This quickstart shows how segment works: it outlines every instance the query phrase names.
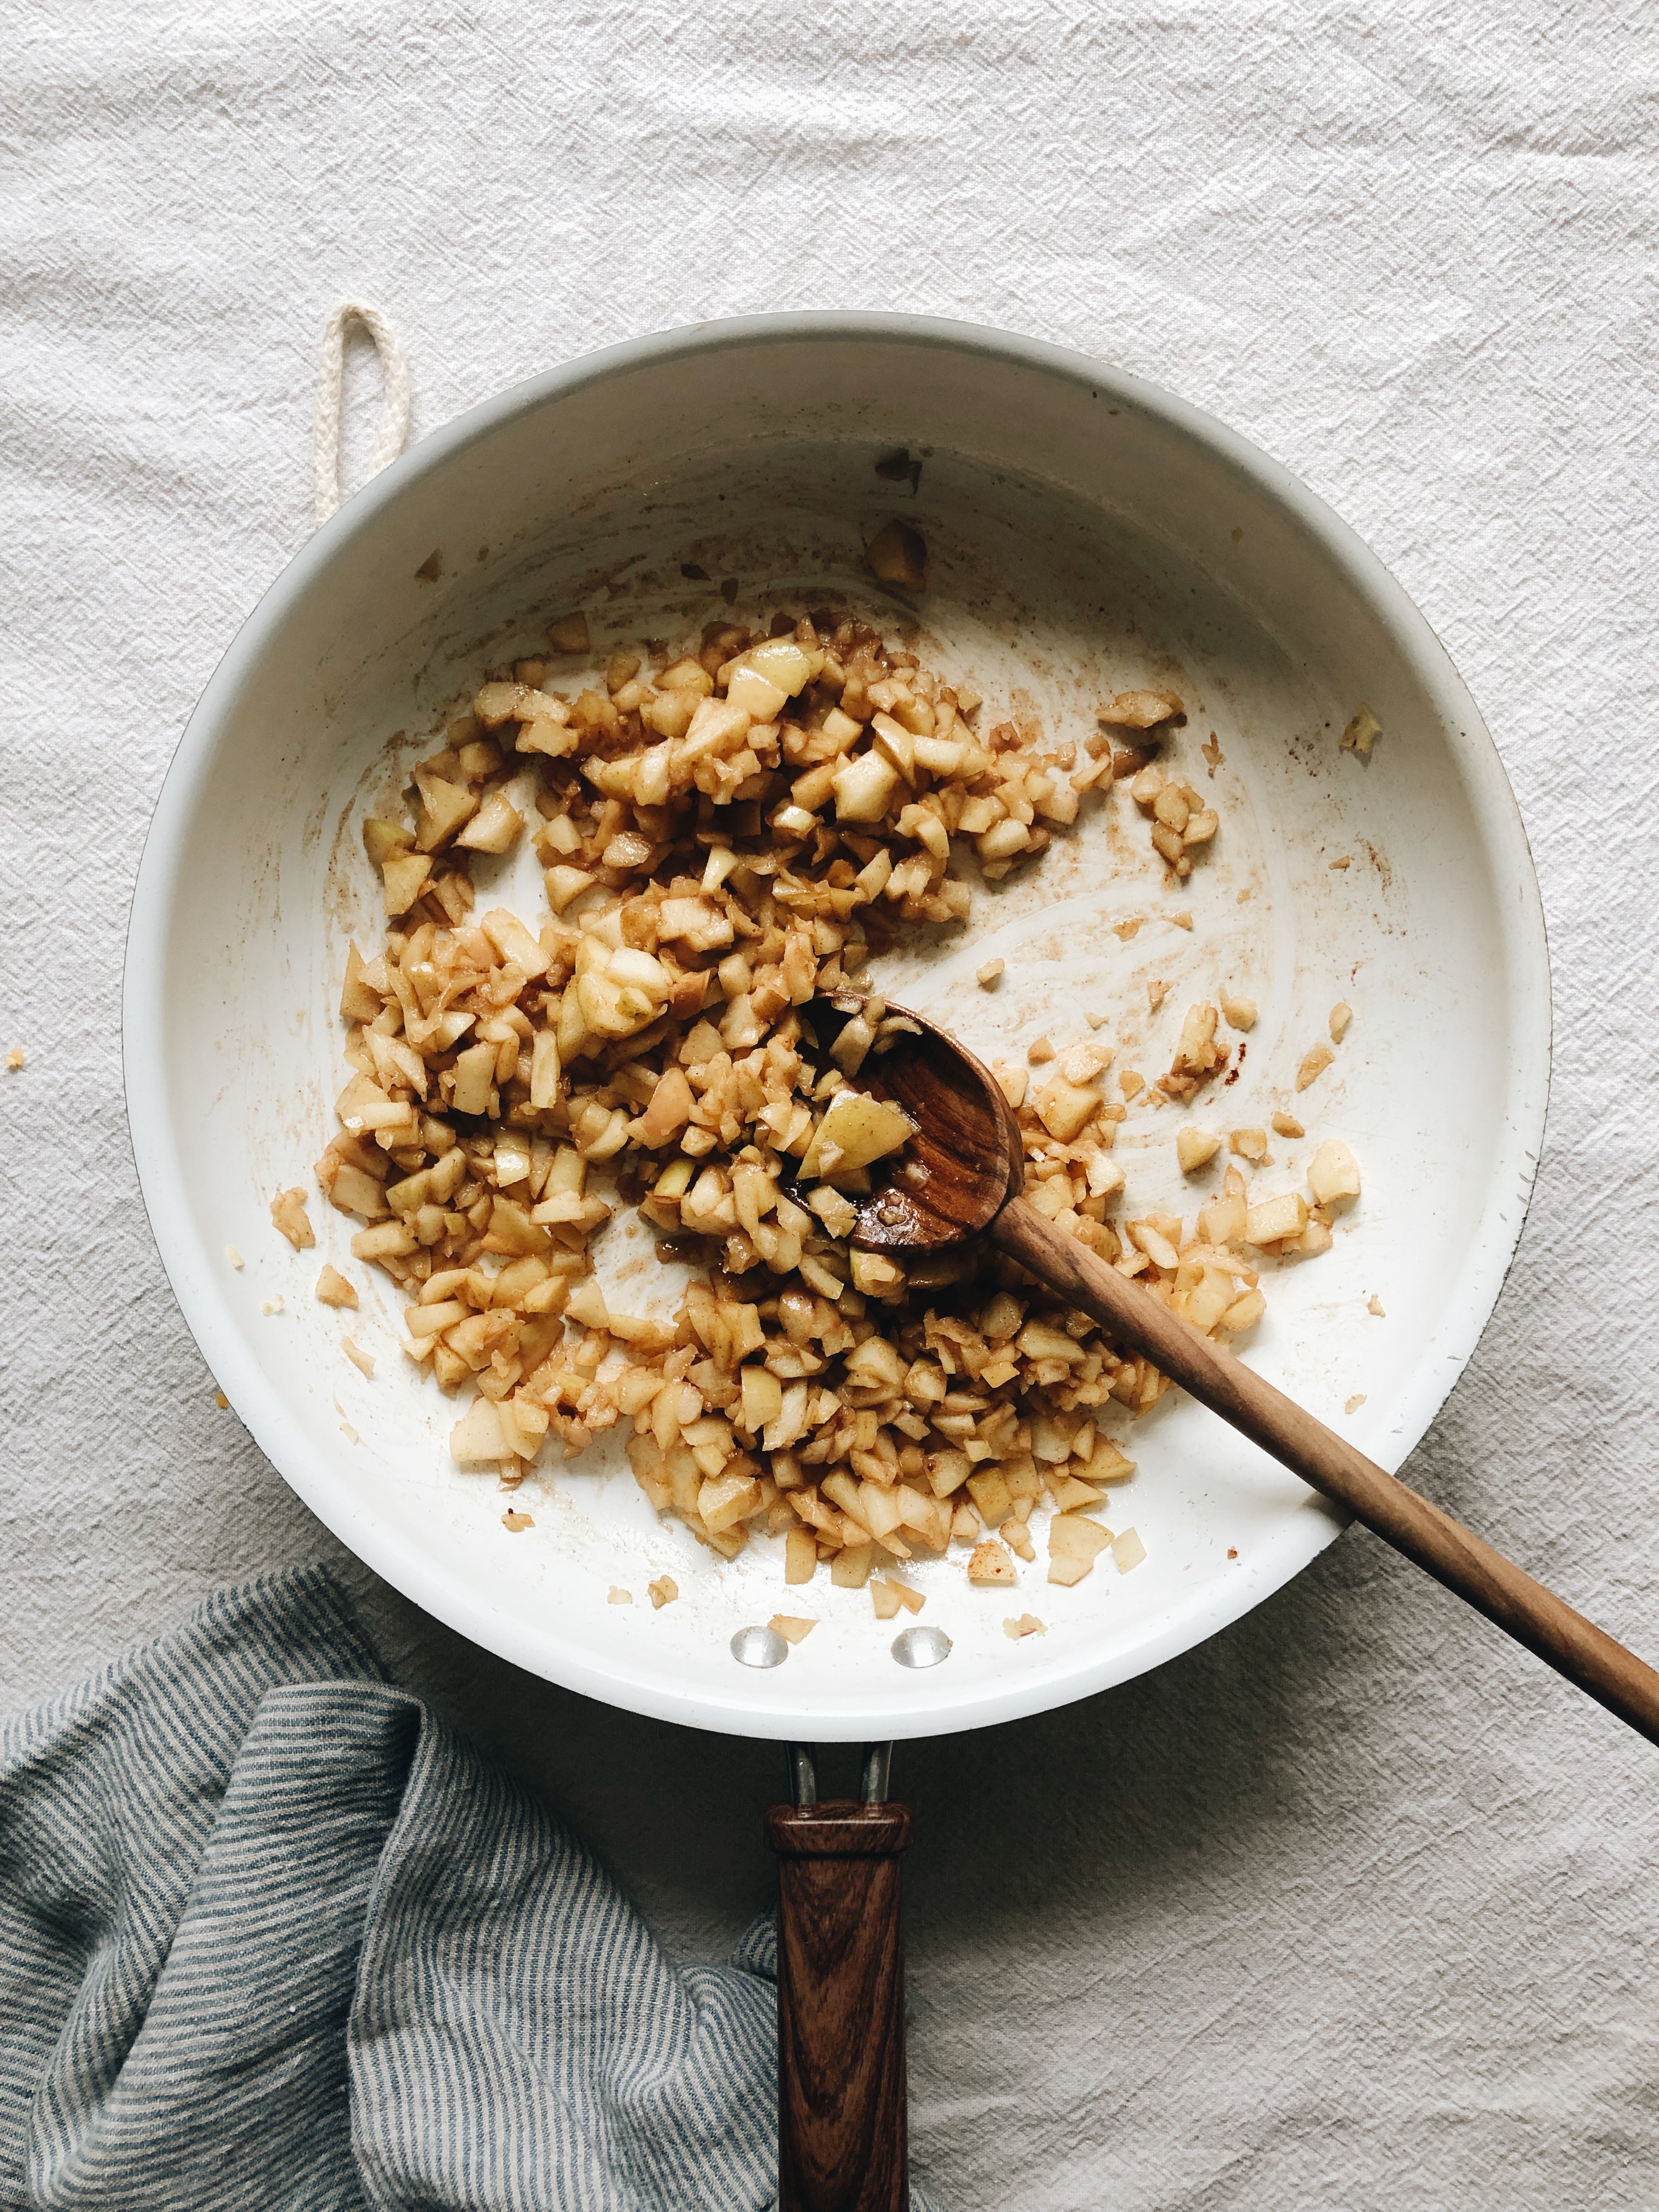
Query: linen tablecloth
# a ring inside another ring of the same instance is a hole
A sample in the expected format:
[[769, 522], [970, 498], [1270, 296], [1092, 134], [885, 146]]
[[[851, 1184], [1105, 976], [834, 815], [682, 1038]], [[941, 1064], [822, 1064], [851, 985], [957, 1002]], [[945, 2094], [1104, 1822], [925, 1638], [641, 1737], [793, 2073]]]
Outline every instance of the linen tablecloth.
[[[0, 1674], [14, 1706], [173, 1621], [214, 1584], [314, 1556], [333, 1560], [404, 1679], [568, 1814], [682, 1957], [721, 1956], [769, 1893], [758, 1814], [777, 1786], [771, 1753], [604, 1712], [463, 1647], [339, 1556], [215, 1399], [154, 1256], [124, 1136], [117, 1019], [123, 921], [147, 812], [186, 713], [239, 621], [308, 530], [315, 344], [340, 299], [376, 300], [409, 344], [417, 434], [514, 379], [618, 337], [718, 314], [793, 306], [899, 307], [992, 322], [1100, 354], [1212, 410], [1300, 474], [1366, 536], [1433, 621], [1483, 707], [1517, 790], [1543, 883], [1556, 984], [1554, 1098], [1538, 1193], [1515, 1270], [1479, 1356], [1407, 1474], [1622, 1636], [1659, 1651], [1654, 1361], [1654, 588], [1659, 578], [1652, 282], [1659, 142], [1650, 25], [1609, 0], [1235, 6], [831, 0], [817, 11], [645, 0], [526, 14], [495, 0], [226, 0], [215, 9], [0, 3], [0, 1047], [27, 1056], [0, 1085], [5, 1232]], [[919, 2166], [958, 2208], [1602, 2209], [1659, 2202], [1655, 1755], [1358, 1534], [1243, 1624], [1150, 1679], [1034, 1723], [902, 1750], [895, 1772], [919, 1820], [908, 1875], [915, 2135]], [[374, 376], [348, 362], [348, 482], [372, 439]]]

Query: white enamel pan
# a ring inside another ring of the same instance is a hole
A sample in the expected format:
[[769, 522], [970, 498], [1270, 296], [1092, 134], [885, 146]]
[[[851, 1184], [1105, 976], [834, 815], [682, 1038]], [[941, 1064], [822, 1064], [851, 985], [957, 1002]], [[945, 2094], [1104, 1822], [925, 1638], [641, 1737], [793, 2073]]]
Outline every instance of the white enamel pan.
[[[1540, 902], [1516, 802], [1474, 704], [1424, 619], [1359, 540], [1286, 472], [1212, 420], [1145, 383], [1074, 355], [974, 327], [890, 316], [811, 314], [717, 324], [614, 348], [517, 386], [432, 434], [349, 502], [283, 571], [230, 647], [183, 735], [149, 832], [132, 912], [125, 983], [125, 1065], [133, 1142], [153, 1229], [181, 1307], [222, 1388], [284, 1479], [344, 1543], [417, 1604], [492, 1651], [568, 1687], [664, 1720], [795, 1742], [880, 1741], [1018, 1718], [1109, 1686], [1185, 1650], [1261, 1602], [1340, 1534], [1340, 1518], [1244, 1439], [1179, 1397], [1133, 1430], [1138, 1473], [1109, 1510], [1145, 1543], [1145, 1564], [1060, 1589], [1029, 1566], [1018, 1591], [970, 1589], [958, 1555], [919, 1569], [927, 1636], [898, 1647], [862, 1591], [782, 1588], [780, 1539], [726, 1565], [653, 1516], [615, 1447], [525, 1486], [533, 1529], [508, 1533], [494, 1479], [458, 1470], [446, 1450], [455, 1408], [402, 1358], [398, 1298], [345, 1257], [351, 1224], [313, 1200], [321, 1249], [296, 1255], [270, 1225], [270, 1196], [311, 1176], [343, 1079], [337, 1005], [348, 939], [374, 937], [379, 895], [357, 830], [490, 664], [540, 648], [550, 617], [584, 608], [599, 664], [617, 642], [690, 633], [726, 604], [750, 619], [837, 591], [1001, 704], [1082, 735], [1098, 702], [1136, 684], [1172, 684], [1188, 707], [1175, 751], [1221, 812], [1221, 832], [1188, 884], [1171, 888], [1127, 799], [1115, 799], [1009, 884], [977, 891], [970, 929], [879, 972], [887, 994], [930, 1014], [988, 1060], [1105, 1014], [1119, 1068], [1162, 1069], [1183, 1007], [1228, 984], [1259, 1004], [1241, 1079], [1208, 1116], [1223, 1127], [1266, 1125], [1338, 1000], [1355, 1010], [1340, 1053], [1302, 1105], [1308, 1140], [1273, 1141], [1291, 1188], [1317, 1136], [1340, 1135], [1362, 1163], [1365, 1194], [1323, 1257], [1266, 1273], [1268, 1312], [1248, 1352], [1261, 1371], [1392, 1470], [1422, 1436], [1473, 1351], [1515, 1251], [1546, 1111], [1550, 1003]], [[1118, 1139], [1136, 1209], [1190, 1210], [1167, 1123], [1140, 1113]], [[915, 604], [883, 593], [862, 549], [895, 512], [927, 539], [930, 586]], [[672, 1292], [638, 1223], [607, 1231], [601, 1271], [637, 1304]], [[349, 1334], [378, 1363], [368, 1380], [341, 1353], [341, 1319], [313, 1296], [327, 1258], [362, 1283]], [[754, 1630], [781, 1608], [820, 1624], [779, 1663]], [[506, 863], [494, 899], [541, 913], [536, 870]], [[1368, 760], [1339, 741], [1362, 706], [1382, 727]], [[646, 1584], [666, 1571], [682, 1595], [653, 1611]], [[1004, 1620], [1028, 1611], [1047, 1632], [1011, 1641]], [[1007, 963], [994, 994], [973, 981], [991, 956]]]

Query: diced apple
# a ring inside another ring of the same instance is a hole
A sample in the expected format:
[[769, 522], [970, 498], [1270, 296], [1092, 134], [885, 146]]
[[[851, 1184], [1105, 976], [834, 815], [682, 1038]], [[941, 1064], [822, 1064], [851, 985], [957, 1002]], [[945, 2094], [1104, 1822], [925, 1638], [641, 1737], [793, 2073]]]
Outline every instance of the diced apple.
[[339, 1011], [343, 1019], [354, 1023], [368, 1023], [377, 1018], [381, 1010], [381, 996], [364, 980], [366, 967], [356, 943], [349, 944], [345, 975], [343, 985]]
[[793, 1646], [801, 1644], [817, 1624], [814, 1619], [775, 1614], [768, 1625]]
[[1243, 1241], [1255, 1246], [1274, 1243], [1284, 1238], [1299, 1237], [1307, 1224], [1307, 1206], [1298, 1193], [1290, 1192], [1266, 1200], [1247, 1208]]
[[354, 1213], [368, 1220], [377, 1221], [386, 1215], [388, 1210], [383, 1185], [369, 1173], [348, 1163], [339, 1166], [328, 1192], [332, 1204], [340, 1211]]
[[743, 1425], [753, 1435], [758, 1435], [764, 1426], [777, 1419], [782, 1411], [782, 1385], [777, 1377], [763, 1366], [744, 1366], [740, 1371], [740, 1381]]
[[1102, 1525], [1073, 1514], [1056, 1515], [1049, 1525], [1049, 1582], [1065, 1586], [1073, 1585], [1091, 1572], [1098, 1553], [1112, 1542], [1111, 1531]]
[[531, 1105], [536, 1111], [546, 1111], [557, 1103], [561, 1075], [556, 1031], [543, 1030], [538, 1033], [533, 1042], [531, 1066]]
[[759, 1481], [740, 1472], [705, 1479], [698, 1492], [698, 1511], [705, 1527], [714, 1534], [731, 1528], [760, 1508], [763, 1501]]
[[1013, 1501], [1006, 1480], [1000, 1469], [993, 1466], [967, 1478], [967, 1488], [987, 1528], [996, 1528], [1012, 1512]]
[[477, 1116], [487, 1114], [490, 1091], [494, 1085], [498, 1048], [492, 1044], [482, 1042], [462, 1052], [455, 1061], [453, 1103], [455, 1113]]
[[731, 677], [726, 691], [727, 703], [740, 708], [757, 723], [775, 722], [785, 705], [787, 694], [752, 665], [740, 663]]
[[1360, 1174], [1355, 1157], [1346, 1144], [1339, 1139], [1328, 1138], [1321, 1144], [1307, 1171], [1308, 1186], [1316, 1204], [1328, 1205], [1341, 1199], [1358, 1196], [1361, 1189]]
[[734, 931], [731, 918], [712, 898], [701, 896], [680, 896], [664, 899], [659, 910], [658, 925], [660, 937], [665, 942], [683, 941], [694, 951], [721, 950], [733, 943]]
[[404, 915], [422, 893], [432, 873], [433, 860], [427, 855], [404, 852], [389, 855], [382, 865], [385, 908], [388, 919], [396, 919]]
[[498, 854], [508, 851], [523, 830], [525, 818], [500, 790], [489, 793], [475, 815], [459, 833], [455, 841], [459, 847]]
[[368, 817], [363, 824], [363, 842], [369, 860], [375, 867], [383, 867], [386, 860], [407, 854], [414, 845], [414, 832], [403, 824], [384, 818]]
[[1051, 1135], [1062, 1143], [1070, 1143], [1078, 1136], [1101, 1106], [1100, 1095], [1093, 1090], [1070, 1082], [1060, 1075], [1038, 1094], [1036, 1103], [1036, 1113]]
[[1075, 1462], [1074, 1472], [1091, 1483], [1122, 1481], [1133, 1474], [1137, 1463], [1125, 1455], [1117, 1445], [1103, 1436], [1097, 1436], [1090, 1458]]
[[514, 1455], [514, 1447], [504, 1439], [495, 1403], [480, 1396], [451, 1432], [450, 1444], [451, 1455], [459, 1465], [479, 1465]]
[[305, 1209], [305, 1194], [300, 1187], [280, 1191], [271, 1202], [270, 1211], [272, 1223], [296, 1251], [314, 1247], [316, 1238]]
[[885, 756], [873, 750], [856, 757], [837, 772], [833, 781], [837, 819], [850, 822], [877, 822], [883, 818], [900, 781], [897, 769]]
[[968, 1573], [969, 1583], [978, 1585], [1006, 1586], [1018, 1583], [1018, 1572], [1012, 1557], [1002, 1543], [992, 1538], [978, 1544], [969, 1559]]
[[813, 1580], [817, 1561], [816, 1538], [810, 1528], [800, 1527], [787, 1530], [785, 1540], [785, 1579], [787, 1585], [803, 1585]]
[[[899, 1105], [848, 1088], [837, 1091], [830, 1101], [800, 1166], [801, 1177], [811, 1179], [831, 1171], [838, 1176], [865, 1166], [901, 1148], [919, 1126]], [[833, 1150], [833, 1159], [826, 1165], [826, 1155]]]
[[791, 636], [771, 638], [749, 648], [743, 655], [739, 666], [756, 671], [787, 696], [796, 696], [822, 668], [823, 653], [811, 654]]
[[1221, 1139], [1218, 1135], [1190, 1125], [1179, 1129], [1176, 1139], [1177, 1158], [1182, 1171], [1190, 1174], [1197, 1172], [1212, 1158], [1220, 1148]]
[[544, 874], [544, 884], [550, 907], [555, 915], [561, 915], [597, 881], [597, 878], [588, 872], [561, 863], [547, 868]]
[[417, 771], [416, 781], [423, 802], [416, 842], [418, 851], [431, 853], [447, 840], [477, 811], [478, 799], [468, 787], [441, 777], [422, 775]]
[[903, 590], [918, 591], [925, 588], [927, 550], [924, 538], [911, 526], [895, 517], [883, 526], [866, 546], [866, 559], [872, 573], [884, 582]]

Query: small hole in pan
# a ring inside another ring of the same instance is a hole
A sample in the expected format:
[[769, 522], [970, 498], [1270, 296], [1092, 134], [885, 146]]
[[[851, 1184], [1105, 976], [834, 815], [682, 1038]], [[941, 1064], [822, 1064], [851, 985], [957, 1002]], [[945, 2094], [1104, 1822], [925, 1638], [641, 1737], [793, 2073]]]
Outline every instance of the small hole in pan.
[[787, 1657], [789, 1647], [782, 1635], [769, 1626], [754, 1626], [739, 1630], [732, 1639], [730, 1647], [733, 1656], [739, 1662], [750, 1667], [769, 1668], [781, 1664]]
[[931, 1626], [919, 1626], [904, 1630], [895, 1640], [891, 1647], [891, 1656], [899, 1664], [914, 1668], [927, 1668], [942, 1663], [951, 1651], [951, 1640], [942, 1629]]

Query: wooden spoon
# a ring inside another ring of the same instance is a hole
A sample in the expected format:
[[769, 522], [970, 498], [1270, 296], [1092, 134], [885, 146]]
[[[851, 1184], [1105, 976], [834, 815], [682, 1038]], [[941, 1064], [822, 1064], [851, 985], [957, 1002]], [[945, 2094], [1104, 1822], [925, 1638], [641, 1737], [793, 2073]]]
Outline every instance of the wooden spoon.
[[[885, 1177], [860, 1205], [852, 1243], [863, 1249], [915, 1258], [983, 1236], [1067, 1303], [1097, 1320], [1121, 1350], [1143, 1355], [1186, 1390], [1651, 1741], [1659, 1742], [1659, 1674], [1435, 1505], [1384, 1471], [1291, 1400], [1054, 1224], [1023, 1198], [1024, 1150], [1018, 1123], [994, 1077], [973, 1054], [924, 1018], [890, 1005], [887, 1011], [915, 1025], [861, 1071], [908, 1110], [920, 1126], [902, 1151], [871, 1170]], [[815, 1035], [829, 1044], [864, 1003], [852, 994], [814, 1000], [807, 1012]]]

